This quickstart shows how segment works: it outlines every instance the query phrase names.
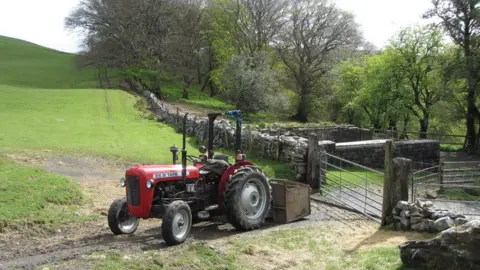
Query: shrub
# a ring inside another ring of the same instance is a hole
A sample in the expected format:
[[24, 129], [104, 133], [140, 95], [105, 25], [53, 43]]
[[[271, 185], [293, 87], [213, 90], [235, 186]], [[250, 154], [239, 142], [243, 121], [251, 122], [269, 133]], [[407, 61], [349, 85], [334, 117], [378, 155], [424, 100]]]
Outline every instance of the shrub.
[[257, 53], [252, 56], [244, 54], [234, 55], [226, 64], [222, 71], [220, 79], [220, 84], [224, 93], [225, 98], [239, 109], [249, 113], [255, 113], [265, 111], [276, 113], [280, 113], [288, 108], [289, 99], [282, 89], [279, 83], [279, 78], [280, 74], [271, 68], [269, 57], [264, 53]]

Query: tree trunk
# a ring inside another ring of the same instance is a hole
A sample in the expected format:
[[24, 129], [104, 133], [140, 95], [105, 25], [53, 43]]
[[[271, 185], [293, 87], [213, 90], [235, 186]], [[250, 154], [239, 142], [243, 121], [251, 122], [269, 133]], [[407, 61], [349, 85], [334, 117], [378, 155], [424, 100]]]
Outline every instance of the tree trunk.
[[190, 82], [191, 82], [188, 77], [189, 76], [183, 75], [183, 91], [182, 98], [184, 99], [188, 99], [188, 90], [190, 87]]
[[350, 108], [347, 112], [348, 122], [348, 124], [353, 125], [355, 121], [355, 110], [350, 110]]
[[477, 115], [476, 101], [475, 76], [475, 68], [472, 57], [473, 57], [470, 46], [470, 29], [467, 24], [465, 31], [464, 38], [464, 53], [466, 58], [467, 78], [468, 87], [467, 106], [467, 117], [466, 121], [467, 135], [467, 143], [466, 148], [471, 151], [474, 151], [476, 148], [476, 140], [475, 119]]
[[217, 90], [216, 92], [216, 87], [212, 80], [210, 78], [209, 82], [210, 90], [210, 97], [212, 97], [216, 96]]
[[110, 90], [112, 88], [110, 80], [108, 74], [108, 68], [105, 68], [104, 71], [104, 75], [107, 85], [107, 86]]
[[201, 70], [201, 66], [200, 61], [201, 63], [200, 56], [198, 56], [197, 59], [197, 70], [198, 82], [199, 86], [202, 82]]
[[211, 73], [207, 74], [207, 76], [201, 88], [201, 92], [204, 92], [205, 89], [210, 80], [210, 74]]
[[188, 90], [188, 86], [185, 84], [183, 88], [183, 92], [182, 97], [184, 99], [188, 99], [189, 97]]
[[293, 120], [295, 120], [299, 122], [304, 123], [308, 122], [308, 93], [307, 95], [308, 91], [306, 90], [302, 90], [300, 98], [300, 101], [297, 108], [297, 112], [295, 116], [293, 116]]
[[410, 116], [407, 114], [404, 118], [403, 129], [402, 136], [401, 134], [400, 139], [407, 139], [407, 140], [409, 139], [408, 134], [408, 125], [410, 120]]
[[469, 82], [468, 96], [467, 101], [467, 117], [466, 121], [467, 133], [467, 149], [473, 150], [476, 146], [476, 136], [475, 123], [476, 109], [475, 100], [476, 98], [474, 86], [472, 87]]
[[389, 119], [389, 130], [392, 131], [393, 134], [392, 134], [395, 139], [398, 138], [397, 127], [397, 121], [393, 119]]
[[381, 124], [379, 119], [376, 119], [372, 121], [373, 126], [374, 130], [381, 130], [382, 128], [382, 124]]
[[420, 119], [420, 138], [423, 139], [427, 139], [427, 134], [429, 122], [428, 116], [424, 116], [424, 118]]

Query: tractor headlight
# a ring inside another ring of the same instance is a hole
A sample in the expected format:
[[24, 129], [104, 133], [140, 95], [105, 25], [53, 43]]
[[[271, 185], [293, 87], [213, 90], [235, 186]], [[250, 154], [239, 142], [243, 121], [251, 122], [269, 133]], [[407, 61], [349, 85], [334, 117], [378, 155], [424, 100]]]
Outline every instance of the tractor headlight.
[[125, 178], [121, 178], [120, 181], [120, 185], [121, 187], [125, 187], [126, 186], [126, 182]]
[[154, 180], [152, 179], [148, 179], [146, 185], [148, 189], [149, 187], [149, 189], [153, 187], [154, 183]]

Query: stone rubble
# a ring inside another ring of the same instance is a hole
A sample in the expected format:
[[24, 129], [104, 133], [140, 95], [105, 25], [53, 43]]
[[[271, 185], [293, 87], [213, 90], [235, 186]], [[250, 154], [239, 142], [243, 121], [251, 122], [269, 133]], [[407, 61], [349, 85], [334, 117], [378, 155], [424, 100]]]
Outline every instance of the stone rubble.
[[417, 199], [415, 203], [411, 203], [404, 201], [399, 201], [393, 210], [393, 228], [399, 230], [411, 230], [421, 232], [427, 232], [434, 233], [441, 232], [455, 226], [462, 225], [468, 222], [465, 216], [461, 215], [458, 215], [447, 210], [438, 209], [434, 208], [432, 201], [422, 201]]

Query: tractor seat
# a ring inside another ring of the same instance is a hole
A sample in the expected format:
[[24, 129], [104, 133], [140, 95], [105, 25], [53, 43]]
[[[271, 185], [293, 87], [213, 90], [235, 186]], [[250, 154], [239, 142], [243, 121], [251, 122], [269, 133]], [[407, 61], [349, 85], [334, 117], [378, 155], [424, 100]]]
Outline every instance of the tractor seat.
[[215, 160], [222, 160], [227, 162], [228, 164], [228, 160], [229, 156], [227, 155], [216, 155], [212, 158]]
[[224, 160], [218, 159], [209, 159], [211, 160], [207, 160], [205, 165], [200, 168], [200, 174], [207, 174], [211, 172], [213, 172], [219, 175], [222, 175], [224, 171], [228, 169], [229, 166], [230, 168], [230, 164]]

